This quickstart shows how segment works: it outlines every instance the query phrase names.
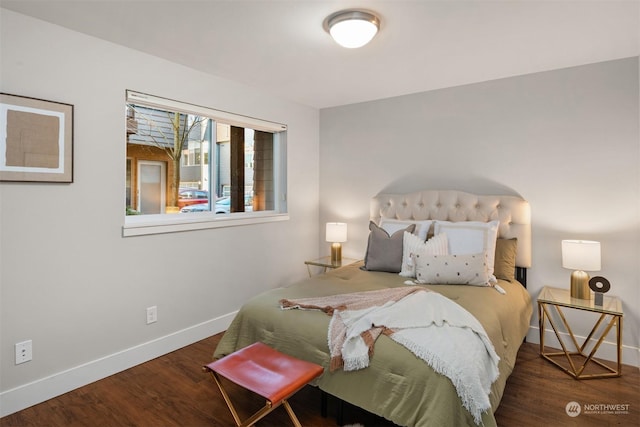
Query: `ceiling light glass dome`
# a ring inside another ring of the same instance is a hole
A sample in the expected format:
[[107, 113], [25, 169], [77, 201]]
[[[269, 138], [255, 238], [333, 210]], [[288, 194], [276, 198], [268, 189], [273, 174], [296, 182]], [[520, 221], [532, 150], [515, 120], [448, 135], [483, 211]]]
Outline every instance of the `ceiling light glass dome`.
[[369, 12], [361, 10], [344, 10], [333, 14], [326, 19], [324, 25], [325, 28], [337, 43], [346, 48], [358, 48], [363, 46], [370, 42], [377, 33], [380, 26], [380, 21], [375, 15]]

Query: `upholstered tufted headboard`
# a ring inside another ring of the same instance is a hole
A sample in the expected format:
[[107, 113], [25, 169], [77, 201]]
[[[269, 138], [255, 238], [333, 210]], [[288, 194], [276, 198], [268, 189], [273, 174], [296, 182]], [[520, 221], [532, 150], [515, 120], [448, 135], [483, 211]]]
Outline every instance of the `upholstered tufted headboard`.
[[518, 238], [516, 265], [522, 268], [531, 268], [531, 216], [529, 203], [523, 199], [515, 196], [502, 196], [478, 195], [452, 190], [427, 190], [404, 194], [380, 194], [372, 199], [370, 213], [371, 220], [377, 223], [383, 218], [407, 220], [411, 219], [416, 220], [477, 221], [486, 222], [496, 220], [500, 221], [498, 233], [498, 238]]

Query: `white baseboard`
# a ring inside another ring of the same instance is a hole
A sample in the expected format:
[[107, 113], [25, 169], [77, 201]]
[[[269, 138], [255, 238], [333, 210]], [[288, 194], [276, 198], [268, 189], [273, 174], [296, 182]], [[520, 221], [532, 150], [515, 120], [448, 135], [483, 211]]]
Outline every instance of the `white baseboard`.
[[18, 387], [0, 393], [0, 418], [55, 397], [158, 357], [223, 331], [227, 329], [237, 312], [235, 311], [159, 338], [58, 373]]
[[[617, 361], [617, 348], [616, 343], [604, 340], [595, 355], [594, 357], [614, 362]], [[623, 343], [622, 350], [622, 363], [640, 368], [640, 348], [627, 346]], [[554, 331], [550, 329], [545, 329], [545, 333], [544, 338], [546, 346], [561, 349]], [[526, 338], [527, 342], [539, 344], [540, 338], [539, 327], [531, 325]], [[565, 344], [571, 343], [571, 339], [567, 332], [560, 333]], [[575, 335], [579, 344], [583, 343], [586, 337]], [[597, 340], [592, 339], [592, 346]], [[589, 350], [593, 347], [588, 347], [587, 350]], [[570, 350], [574, 350], [572, 346]]]

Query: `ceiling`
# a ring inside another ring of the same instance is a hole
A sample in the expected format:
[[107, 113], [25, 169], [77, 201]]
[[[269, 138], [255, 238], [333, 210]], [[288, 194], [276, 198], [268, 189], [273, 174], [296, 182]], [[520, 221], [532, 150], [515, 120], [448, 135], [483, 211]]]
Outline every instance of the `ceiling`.
[[[358, 1], [256, 0], [252, 1], [188, 0], [159, 1], [153, 0], [88, 0], [76, 1], [0, 0], [2, 7], [166, 59], [201, 71], [249, 85], [308, 106], [320, 108], [354, 103], [519, 75], [640, 55], [640, 1], [558, 1], [522, 0], [500, 1], [414, 0]], [[376, 12], [381, 20], [381, 31], [368, 46], [353, 50], [339, 47], [322, 28], [323, 20], [334, 11], [360, 6]]]

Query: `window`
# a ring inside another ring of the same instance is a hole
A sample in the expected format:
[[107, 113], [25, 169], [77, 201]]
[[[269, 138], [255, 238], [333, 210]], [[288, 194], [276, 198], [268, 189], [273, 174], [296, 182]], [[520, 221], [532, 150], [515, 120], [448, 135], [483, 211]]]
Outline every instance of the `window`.
[[207, 228], [286, 218], [286, 125], [261, 120], [130, 91], [126, 92], [126, 155], [125, 216], [124, 236], [188, 229]]

